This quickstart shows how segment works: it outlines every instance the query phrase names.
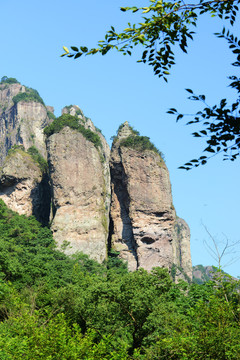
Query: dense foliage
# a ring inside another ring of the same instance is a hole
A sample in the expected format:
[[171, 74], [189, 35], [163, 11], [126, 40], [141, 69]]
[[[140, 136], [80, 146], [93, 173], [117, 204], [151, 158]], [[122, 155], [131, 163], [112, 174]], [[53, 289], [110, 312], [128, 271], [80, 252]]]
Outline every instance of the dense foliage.
[[148, 273], [144, 270], [128, 273], [124, 264], [113, 254], [105, 264], [101, 265], [91, 260], [85, 255], [79, 254], [73, 257], [68, 257], [56, 249], [50, 230], [43, 227], [32, 217], [21, 216], [9, 210], [4, 203], [0, 200], [0, 358], [9, 360], [16, 359], [60, 359], [76, 360], [81, 359], [107, 359], [111, 360], [144, 359], [201, 359], [239, 359], [240, 346], [239, 341], [240, 332], [239, 321], [239, 284], [235, 281], [221, 279], [202, 285], [172, 282], [166, 269], [157, 268]]
[[8, 78], [7, 76], [3, 76], [1, 79], [0, 84], [12, 84], [17, 83], [19, 84], [18, 80], [15, 78]]
[[[162, 159], [164, 159], [164, 156], [162, 152], [156, 148], [156, 146], [151, 142], [149, 137], [145, 136], [140, 136], [140, 133], [131, 126], [128, 123], [128, 127], [131, 131], [132, 135], [128, 136], [129, 137], [124, 138], [120, 141], [120, 145], [126, 147], [132, 148], [137, 150], [140, 151], [150, 150], [156, 153], [161, 156]], [[117, 131], [117, 134], [119, 135], [120, 131], [121, 131], [125, 124], [126, 123], [122, 123], [119, 127]], [[118, 137], [119, 136], [112, 136], [110, 140], [113, 140], [113, 144], [117, 141]]]
[[161, 156], [162, 159], [163, 157], [163, 156], [162, 152], [157, 149], [154, 144], [150, 141], [149, 137], [145, 136], [134, 135], [130, 136], [121, 140], [120, 145], [125, 147], [129, 147], [137, 150], [140, 151], [150, 150], [156, 153]]
[[44, 129], [44, 134], [48, 137], [55, 133], [57, 133], [61, 131], [64, 127], [68, 126], [68, 127], [76, 130], [82, 134], [87, 140], [91, 142], [97, 147], [101, 146], [101, 141], [99, 135], [95, 133], [89, 129], [86, 129], [79, 121], [78, 117], [67, 114], [62, 115], [56, 119], [49, 125]]
[[42, 99], [37, 91], [37, 90], [31, 88], [25, 87], [25, 92], [21, 92], [19, 93], [15, 96], [12, 99], [14, 103], [15, 104], [21, 101], [26, 102], [38, 102], [44, 105], [44, 103], [43, 99]]

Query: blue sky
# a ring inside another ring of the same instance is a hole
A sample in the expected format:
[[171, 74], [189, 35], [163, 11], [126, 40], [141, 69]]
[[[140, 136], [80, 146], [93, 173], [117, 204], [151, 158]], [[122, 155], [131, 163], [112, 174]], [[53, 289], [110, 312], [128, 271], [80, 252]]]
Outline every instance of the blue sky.
[[[120, 6], [145, 5], [147, 1], [139, 0], [94, 0], [90, 1], [74, 0], [63, 1], [49, 0], [34, 1], [26, 0], [2, 0], [0, 6], [1, 20], [0, 24], [1, 76], [15, 77], [23, 84], [37, 89], [47, 105], [55, 106], [55, 115], [59, 116], [64, 105], [74, 104], [79, 105], [85, 115], [91, 118], [96, 126], [100, 128], [110, 145], [110, 137], [115, 134], [119, 125], [126, 120], [144, 135], [149, 136], [154, 144], [164, 153], [172, 184], [173, 200], [178, 216], [184, 218], [190, 226], [191, 234], [191, 247], [193, 264], [216, 265], [203, 242], [213, 246], [203, 224], [216, 240], [220, 250], [227, 237], [230, 243], [240, 240], [239, 221], [240, 188], [239, 184], [240, 174], [239, 159], [234, 162], [222, 161], [222, 157], [215, 157], [206, 165], [187, 172], [177, 168], [187, 161], [202, 155], [203, 145], [202, 141], [191, 136], [195, 128], [184, 125], [184, 121], [176, 123], [174, 117], [165, 113], [169, 108], [173, 107], [184, 113], [193, 113], [198, 110], [197, 104], [188, 100], [185, 88], [191, 88], [198, 94], [205, 94], [209, 104], [215, 104], [222, 98], [234, 99], [235, 94], [228, 86], [227, 76], [235, 74], [236, 70], [230, 64], [234, 59], [225, 41], [214, 36], [214, 32], [221, 31], [223, 24], [220, 20], [206, 16], [201, 19], [194, 41], [189, 44], [188, 55], [184, 54], [177, 50], [176, 65], [172, 71], [167, 84], [155, 77], [150, 66], [135, 63], [141, 53], [139, 49], [133, 57], [123, 56], [115, 52], [105, 56], [98, 55], [75, 60], [59, 57], [63, 53], [62, 46], [83, 45], [94, 47], [99, 39], [103, 39], [105, 32], [113, 24], [118, 31], [125, 28], [128, 21], [135, 21], [133, 15], [119, 11]], [[240, 255], [240, 244], [233, 249], [231, 254], [223, 259], [223, 265]], [[238, 260], [224, 270], [235, 276], [240, 275]], [[239, 33], [239, 26], [236, 26], [235, 33]]]

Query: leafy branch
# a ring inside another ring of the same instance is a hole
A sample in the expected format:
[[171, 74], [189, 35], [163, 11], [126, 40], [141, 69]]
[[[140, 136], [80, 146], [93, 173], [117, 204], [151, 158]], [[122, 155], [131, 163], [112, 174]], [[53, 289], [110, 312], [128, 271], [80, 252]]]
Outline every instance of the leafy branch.
[[[218, 105], [211, 106], [207, 105], [205, 95], [196, 95], [190, 88], [185, 90], [191, 94], [188, 99], [195, 101], [199, 101], [206, 105], [203, 110], [199, 111], [194, 115], [194, 119], [188, 122], [187, 125], [189, 125], [201, 123], [203, 130], [191, 133], [195, 137], [206, 139], [207, 146], [203, 151], [212, 154], [208, 156], [202, 156], [197, 159], [193, 159], [179, 168], [187, 170], [195, 167], [206, 164], [209, 159], [219, 153], [224, 152], [224, 160], [229, 160], [233, 161], [240, 155], [240, 79], [236, 76], [231, 76], [228, 78], [232, 81], [229, 86], [237, 91], [237, 98], [233, 104], [228, 105], [226, 99], [222, 99]], [[230, 45], [229, 46], [233, 53], [237, 57], [235, 62], [231, 64], [236, 67], [240, 67], [240, 42], [237, 37], [235, 37], [223, 28], [222, 33], [216, 33], [215, 35], [220, 38], [225, 38]], [[177, 115], [176, 121], [178, 121], [187, 115], [179, 113], [175, 108], [171, 108], [167, 113]]]
[[154, 74], [166, 81], [172, 67], [175, 63], [175, 56], [173, 51], [173, 47], [177, 42], [183, 52], [187, 53], [188, 39], [193, 40], [194, 31], [191, 30], [196, 26], [198, 16], [208, 12], [213, 16], [218, 16], [221, 18], [228, 19], [233, 26], [238, 8], [236, 5], [240, 0], [217, 0], [207, 1], [201, 0], [196, 4], [186, 4], [183, 0], [177, 1], [163, 1], [149, 0], [149, 6], [141, 7], [122, 7], [120, 11], [142, 12], [142, 22], [135, 24], [128, 23], [128, 27], [123, 30], [122, 32], [118, 33], [113, 26], [106, 34], [104, 40], [98, 41], [98, 46], [90, 49], [85, 46], [71, 46], [71, 53], [65, 45], [63, 48], [65, 52], [60, 56], [65, 56], [76, 59], [84, 55], [92, 55], [99, 53], [106, 55], [109, 51], [114, 49], [126, 55], [132, 55], [132, 51], [135, 46], [140, 45], [144, 47], [141, 59], [137, 61], [145, 63], [153, 67]]

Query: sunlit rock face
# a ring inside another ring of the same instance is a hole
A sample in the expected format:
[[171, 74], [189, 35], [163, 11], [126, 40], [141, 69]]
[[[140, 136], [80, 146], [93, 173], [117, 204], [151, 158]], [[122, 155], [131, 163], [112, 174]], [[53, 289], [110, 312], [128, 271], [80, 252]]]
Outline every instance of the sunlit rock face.
[[[53, 205], [52, 222], [52, 229], [54, 237], [59, 247], [64, 247], [64, 251], [68, 254], [72, 254], [78, 251], [82, 251], [93, 259], [103, 263], [107, 256], [107, 246], [109, 219], [110, 189], [110, 180], [108, 160], [110, 150], [102, 136], [102, 147], [96, 147], [92, 142], [88, 140], [78, 131], [65, 127], [58, 133], [51, 135], [48, 139], [47, 143], [48, 157], [52, 190], [52, 201]], [[93, 124], [89, 120], [84, 123], [87, 129], [90, 125], [92, 131], [96, 131]], [[67, 241], [70, 245], [65, 247]], [[71, 108], [69, 112], [71, 115]]]
[[27, 151], [30, 146], [35, 146], [44, 157], [47, 158], [43, 129], [49, 122], [46, 108], [42, 103], [35, 101], [24, 101], [14, 102], [14, 97], [19, 94], [26, 92], [26, 87], [17, 83], [15, 84], [0, 84], [0, 166], [2, 166], [9, 149], [16, 145], [23, 145]]
[[[190, 253], [185, 248], [189, 249], [189, 235], [186, 229], [185, 233], [179, 226], [179, 232], [176, 236], [176, 225], [177, 217], [172, 202], [171, 187], [168, 170], [161, 156], [153, 151], [149, 150], [140, 151], [127, 146], [120, 146], [123, 139], [133, 135], [131, 128], [125, 123], [114, 142], [112, 149], [110, 162], [112, 191], [111, 214], [112, 227], [111, 242], [113, 248], [120, 252], [120, 257], [128, 262], [129, 270], [135, 270], [141, 267], [149, 271], [154, 267], [159, 266], [171, 269], [173, 263], [180, 267], [186, 267], [185, 262], [189, 265], [189, 257]], [[180, 262], [178, 258], [182, 248], [184, 248], [184, 253], [188, 258]]]
[[[25, 94], [30, 89], [18, 83], [0, 83], [0, 172], [1, 176], [0, 181], [0, 196], [11, 209], [25, 215], [35, 215], [37, 219], [44, 224], [48, 224], [50, 207], [50, 191], [47, 174], [43, 172], [38, 163], [26, 152], [30, 147], [34, 146], [45, 159], [47, 158], [45, 139], [43, 130], [49, 121], [46, 108], [39, 97], [40, 101], [20, 100], [16, 100], [17, 96]], [[16, 145], [18, 148], [8, 154], [9, 150], [14, 148]]]

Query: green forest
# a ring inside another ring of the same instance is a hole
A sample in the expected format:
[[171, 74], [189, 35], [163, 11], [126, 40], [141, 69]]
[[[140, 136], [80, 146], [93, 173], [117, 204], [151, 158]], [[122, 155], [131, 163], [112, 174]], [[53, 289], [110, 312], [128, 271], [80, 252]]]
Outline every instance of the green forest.
[[239, 282], [217, 272], [214, 280], [201, 285], [180, 281], [176, 284], [172, 280], [167, 269], [155, 268], [149, 273], [142, 269], [135, 272], [128, 272], [125, 264], [119, 260], [115, 252], [110, 253], [107, 262], [101, 265], [81, 253], [69, 257], [57, 249], [50, 230], [38, 223], [33, 216], [28, 217], [11, 212], [1, 199], [0, 204], [0, 360], [21, 359], [59, 359], [63, 360], [86, 359], [167, 359], [240, 359], [239, 297]]

